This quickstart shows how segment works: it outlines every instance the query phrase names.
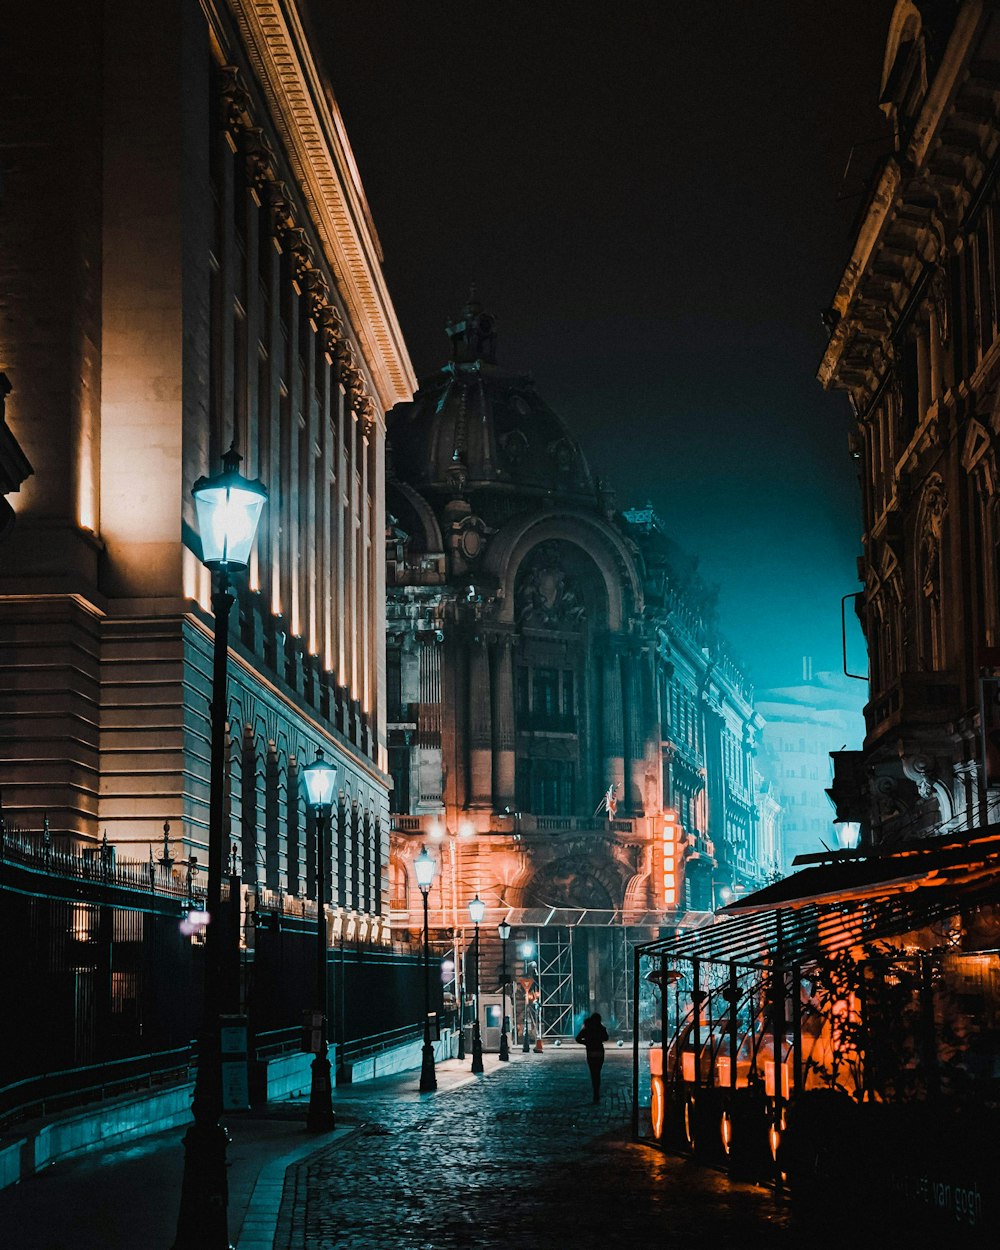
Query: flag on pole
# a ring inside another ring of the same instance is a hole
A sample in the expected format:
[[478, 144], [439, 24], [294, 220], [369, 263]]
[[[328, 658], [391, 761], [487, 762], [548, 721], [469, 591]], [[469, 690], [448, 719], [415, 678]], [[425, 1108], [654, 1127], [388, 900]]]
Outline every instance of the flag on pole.
[[617, 812], [618, 800], [616, 793], [618, 783], [612, 782], [598, 804], [594, 814], [596, 816], [603, 810], [607, 812], [609, 821], [614, 821]]

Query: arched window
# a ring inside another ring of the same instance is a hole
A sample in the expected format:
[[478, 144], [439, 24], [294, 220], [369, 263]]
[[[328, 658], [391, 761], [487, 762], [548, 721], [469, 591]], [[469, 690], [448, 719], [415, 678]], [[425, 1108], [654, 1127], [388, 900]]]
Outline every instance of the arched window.
[[408, 911], [408, 880], [405, 865], [398, 856], [392, 856], [389, 863], [390, 907], [392, 911]]

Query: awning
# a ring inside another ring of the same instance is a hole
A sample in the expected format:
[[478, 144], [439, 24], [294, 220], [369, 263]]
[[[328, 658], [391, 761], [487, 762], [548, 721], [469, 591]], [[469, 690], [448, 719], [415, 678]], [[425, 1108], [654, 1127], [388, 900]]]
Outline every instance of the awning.
[[640, 955], [734, 961], [747, 965], [774, 964], [785, 966], [802, 963], [819, 955], [904, 934], [949, 918], [964, 905], [1000, 901], [1000, 838], [994, 829], [962, 841], [911, 848], [888, 855], [831, 854], [827, 863], [805, 869], [719, 911], [712, 925], [676, 937], [648, 943], [636, 948]]
[[714, 919], [713, 913], [676, 913], [669, 911], [638, 911], [617, 909], [573, 908], [544, 906], [538, 907], [505, 909], [504, 916], [509, 924], [516, 927], [613, 927], [657, 929], [682, 923], [686, 930], [702, 924], [711, 924]]

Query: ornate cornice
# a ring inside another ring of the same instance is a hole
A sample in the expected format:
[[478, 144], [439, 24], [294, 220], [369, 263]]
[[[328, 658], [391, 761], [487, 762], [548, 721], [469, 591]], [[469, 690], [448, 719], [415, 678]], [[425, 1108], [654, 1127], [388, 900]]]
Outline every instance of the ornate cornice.
[[872, 391], [892, 361], [892, 338], [917, 300], [928, 298], [936, 308], [946, 301], [940, 267], [943, 258], [961, 244], [958, 239], [976, 195], [997, 152], [997, 118], [1000, 113], [1000, 86], [991, 61], [975, 59], [982, 20], [982, 5], [976, 2], [966, 4], [954, 25], [944, 58], [929, 89], [905, 151], [885, 160], [859, 228], [851, 257], [827, 315], [831, 335], [817, 374], [822, 386]]
[[[267, 101], [270, 119], [278, 135], [345, 306], [346, 312], [378, 395], [378, 408], [385, 411], [412, 396], [417, 383], [381, 268], [381, 254], [342, 117], [318, 71], [293, 0], [228, 0], [244, 49]], [[240, 110], [241, 98], [227, 108], [227, 120], [253, 128], [247, 109]]]

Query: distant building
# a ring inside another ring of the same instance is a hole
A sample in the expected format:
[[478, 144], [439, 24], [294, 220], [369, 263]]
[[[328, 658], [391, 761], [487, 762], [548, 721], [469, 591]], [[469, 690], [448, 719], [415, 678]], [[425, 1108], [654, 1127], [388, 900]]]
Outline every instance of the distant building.
[[827, 792], [833, 781], [831, 753], [858, 746], [863, 730], [862, 710], [865, 686], [837, 672], [813, 672], [811, 659], [805, 658], [801, 684], [759, 691], [757, 706], [766, 723], [759, 756], [761, 772], [771, 784], [782, 805], [779, 867], [787, 871], [796, 855], [835, 849], [838, 844], [833, 822], [836, 814]]
[[721, 892], [748, 888], [760, 878], [753, 758], [760, 726], [750, 687], [716, 632], [713, 597], [650, 508], [618, 513], [608, 486], [592, 478], [580, 446], [525, 375], [498, 364], [495, 320], [473, 298], [448, 328], [453, 357], [389, 416], [391, 463], [387, 486], [387, 676], [390, 769], [393, 779], [392, 890], [394, 924], [416, 934], [423, 920], [412, 860], [428, 840], [441, 866], [429, 903], [437, 948], [452, 947], [460, 964], [467, 902], [477, 893], [488, 907], [482, 932], [484, 977], [495, 988], [501, 958], [495, 925], [503, 917], [536, 945], [544, 1032], [573, 1033], [582, 1015], [595, 1009], [626, 1027], [630, 941], [712, 908]]

